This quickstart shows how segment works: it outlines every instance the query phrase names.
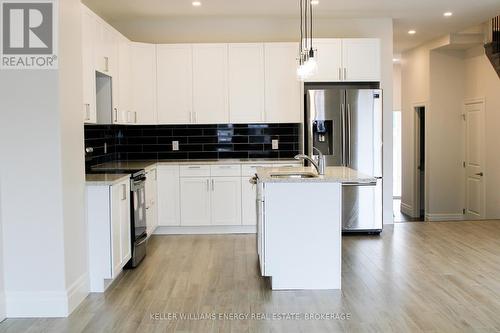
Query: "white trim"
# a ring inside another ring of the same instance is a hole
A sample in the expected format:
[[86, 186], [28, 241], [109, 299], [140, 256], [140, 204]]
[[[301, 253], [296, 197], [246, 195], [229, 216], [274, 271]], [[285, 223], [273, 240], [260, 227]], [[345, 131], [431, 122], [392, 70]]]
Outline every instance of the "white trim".
[[177, 235], [205, 234], [251, 234], [256, 233], [256, 226], [246, 226], [240, 225], [242, 226], [158, 226], [154, 233], [156, 235]]
[[9, 318], [20, 318], [43, 317], [53, 318], [56, 317], [66, 317], [68, 314], [67, 292], [63, 291], [36, 291], [32, 292], [6, 292], [6, 316]]
[[401, 202], [400, 209], [402, 213], [411, 217], [415, 217], [413, 215], [413, 208], [412, 206], [405, 203]]
[[5, 318], [6, 320], [6, 313], [5, 300], [5, 296], [3, 292], [4, 291], [0, 291], [0, 324]]
[[449, 214], [426, 214], [426, 221], [438, 222], [439, 221], [459, 221], [464, 220], [464, 215], [460, 213], [456, 214], [451, 213]]
[[84, 274], [78, 278], [67, 290], [68, 308], [68, 315], [72, 313], [78, 306], [87, 296], [89, 293], [89, 278], [88, 274]]
[[6, 317], [11, 318], [30, 318], [34, 317], [53, 318], [58, 318], [67, 317], [83, 300], [88, 294], [88, 275], [84, 274], [77, 279], [69, 288], [64, 291], [45, 291], [23, 292], [5, 292], [6, 306]]

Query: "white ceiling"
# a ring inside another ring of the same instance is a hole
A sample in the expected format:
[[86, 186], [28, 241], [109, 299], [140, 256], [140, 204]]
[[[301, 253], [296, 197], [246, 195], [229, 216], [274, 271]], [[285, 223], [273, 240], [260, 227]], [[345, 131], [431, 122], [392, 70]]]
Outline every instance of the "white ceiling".
[[[481, 23], [500, 13], [500, 0], [319, 0], [320, 4], [315, 7], [315, 14], [324, 18], [369, 18], [392, 17], [394, 21], [394, 32], [395, 54], [406, 50], [424, 42], [448, 33], [456, 32]], [[190, 0], [82, 0], [86, 5], [106, 20], [112, 22], [119, 22], [118, 27], [123, 26], [127, 20], [140, 20], [169, 18], [222, 17], [264, 17], [289, 18], [298, 16], [298, 0], [201, 0], [203, 6], [193, 7]], [[450, 11], [455, 14], [449, 18], [443, 18], [443, 12]], [[411, 36], [406, 32], [411, 29], [416, 29], [418, 34]]]

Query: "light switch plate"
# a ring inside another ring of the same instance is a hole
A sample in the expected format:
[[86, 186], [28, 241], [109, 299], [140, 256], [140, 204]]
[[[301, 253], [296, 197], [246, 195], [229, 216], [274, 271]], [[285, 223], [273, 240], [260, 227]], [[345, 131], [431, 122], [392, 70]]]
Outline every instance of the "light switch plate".
[[174, 151], [178, 151], [179, 149], [179, 141], [172, 141], [172, 150]]
[[279, 149], [279, 140], [275, 139], [276, 140], [272, 140], [272, 149], [275, 150]]

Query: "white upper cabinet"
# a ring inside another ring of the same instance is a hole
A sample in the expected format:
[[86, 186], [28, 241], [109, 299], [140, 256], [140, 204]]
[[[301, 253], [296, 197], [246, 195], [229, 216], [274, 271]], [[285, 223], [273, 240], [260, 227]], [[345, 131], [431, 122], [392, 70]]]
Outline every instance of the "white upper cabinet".
[[344, 70], [344, 81], [380, 81], [381, 75], [380, 40], [376, 39], [342, 39], [342, 58]]
[[[123, 37], [119, 39], [118, 56], [118, 97], [114, 99], [118, 102], [114, 103], [116, 108], [114, 117], [117, 119], [117, 123], [123, 124], [128, 122], [128, 117], [129, 113], [132, 109], [131, 84], [131, 59], [130, 42]], [[115, 84], [116, 80], [113, 80], [113, 85]]]
[[195, 44], [193, 48], [193, 117], [195, 123], [204, 124], [229, 123], [227, 87], [227, 44]]
[[264, 47], [262, 43], [254, 44], [229, 44], [228, 49], [228, 67], [229, 111], [231, 123], [244, 123], [261, 122], [265, 120], [264, 105], [264, 92], [265, 88], [264, 79]]
[[157, 78], [158, 122], [161, 124], [187, 124], [193, 122], [193, 77], [192, 46], [189, 44], [176, 44], [172, 45], [157, 45]]
[[342, 62], [342, 39], [317, 39], [313, 41], [313, 47], [316, 51], [315, 56], [318, 66], [318, 70], [316, 74], [306, 79], [307, 82], [324, 82], [341, 81], [343, 73]]
[[132, 109], [128, 116], [128, 123], [145, 124], [157, 124], [156, 99], [156, 48], [154, 44], [136, 43], [130, 43], [131, 55], [131, 81], [132, 85], [130, 93], [132, 94]]
[[265, 43], [265, 104], [266, 122], [275, 123], [297, 123], [301, 121], [301, 89], [300, 82], [297, 80], [296, 73], [297, 64], [296, 59], [299, 47], [298, 43]]
[[95, 42], [96, 40], [95, 58], [95, 62], [96, 70], [107, 75], [112, 76], [116, 74], [117, 66], [117, 45], [115, 37], [115, 32], [112, 27], [108, 25], [100, 19], [97, 19], [96, 33]]
[[83, 91], [83, 107], [84, 123], [96, 123], [97, 119], [96, 108], [95, 67], [94, 62], [95, 40], [97, 25], [95, 15], [86, 7], [82, 5], [82, 69]]

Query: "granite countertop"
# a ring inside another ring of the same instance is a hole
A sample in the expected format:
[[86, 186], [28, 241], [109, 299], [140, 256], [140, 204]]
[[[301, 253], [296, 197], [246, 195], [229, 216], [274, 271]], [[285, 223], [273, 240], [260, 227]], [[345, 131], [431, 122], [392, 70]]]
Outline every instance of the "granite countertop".
[[275, 178], [270, 176], [274, 174], [287, 174], [301, 172], [305, 172], [317, 174], [315, 168], [309, 167], [294, 168], [291, 172], [289, 168], [268, 168], [262, 167], [257, 169], [258, 182], [269, 183], [307, 183], [320, 182], [343, 183], [372, 183], [377, 181], [375, 177], [363, 174], [353, 169], [345, 167], [325, 167], [325, 175], [312, 178]]
[[91, 185], [110, 186], [116, 184], [125, 180], [130, 179], [130, 174], [117, 174], [113, 173], [105, 174], [107, 173], [103, 173], [101, 174], [86, 174], [86, 185]]
[[122, 161], [118, 161], [100, 164], [93, 166], [91, 170], [101, 170], [122, 169], [126, 170], [141, 169], [146, 169], [156, 165], [168, 165], [172, 164], [187, 165], [195, 165], [218, 164], [224, 165], [225, 164], [256, 164], [301, 163], [294, 159], [221, 159], [219, 160], [166, 160]]

